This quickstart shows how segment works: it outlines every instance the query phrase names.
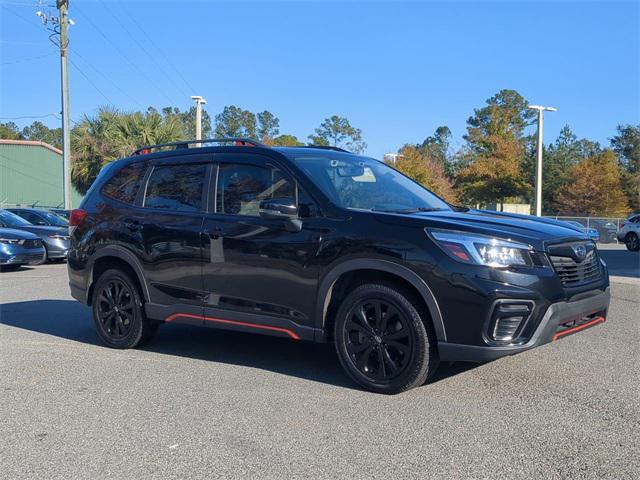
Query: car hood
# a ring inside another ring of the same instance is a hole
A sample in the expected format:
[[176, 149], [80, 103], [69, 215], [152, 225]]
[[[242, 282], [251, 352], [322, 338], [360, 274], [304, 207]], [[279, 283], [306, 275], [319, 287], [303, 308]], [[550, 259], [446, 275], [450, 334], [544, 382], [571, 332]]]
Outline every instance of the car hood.
[[[467, 211], [446, 211], [422, 212], [408, 215], [400, 214], [381, 214], [389, 220], [393, 217], [398, 220], [402, 217], [410, 217], [415, 220], [421, 220], [426, 228], [453, 230], [461, 231], [515, 240], [530, 245], [537, 250], [546, 250], [546, 245], [565, 241], [580, 240], [589, 240], [588, 236], [582, 231], [572, 227], [563, 222], [551, 219], [518, 214], [471, 209]], [[380, 220], [385, 221], [381, 215]]]
[[30, 232], [41, 237], [41, 238], [50, 234], [56, 234], [68, 236], [69, 235], [69, 231], [67, 227], [42, 226], [30, 225], [23, 226], [19, 226], [18, 230]]
[[23, 231], [11, 228], [0, 228], [0, 238], [14, 239], [21, 240], [31, 240], [39, 238], [38, 236], [26, 231]]

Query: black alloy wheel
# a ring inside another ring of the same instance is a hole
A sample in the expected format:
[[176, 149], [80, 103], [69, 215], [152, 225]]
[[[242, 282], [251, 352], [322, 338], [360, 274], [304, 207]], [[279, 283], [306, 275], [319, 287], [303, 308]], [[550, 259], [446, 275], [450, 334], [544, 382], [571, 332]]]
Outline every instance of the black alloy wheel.
[[346, 335], [346, 348], [351, 360], [361, 373], [375, 381], [388, 381], [401, 374], [406, 368], [410, 361], [413, 350], [413, 333], [410, 329], [408, 319], [393, 305], [388, 300], [372, 299], [358, 302], [350, 311], [345, 325]]
[[114, 279], [103, 285], [98, 295], [97, 316], [105, 332], [114, 339], [120, 339], [126, 336], [130, 332], [134, 318], [134, 310], [133, 297], [129, 288], [125, 283], [118, 279]]
[[438, 360], [433, 329], [429, 315], [423, 303], [412, 293], [392, 283], [381, 282], [357, 286], [342, 302], [337, 312], [334, 335], [337, 354], [342, 366], [352, 379], [365, 388], [374, 392], [391, 394], [398, 393], [423, 384], [438, 366]]
[[92, 301], [93, 317], [96, 330], [102, 341], [109, 347], [122, 349], [135, 347], [141, 345], [150, 339], [156, 331], [159, 324], [147, 318], [144, 312], [143, 300], [137, 284], [128, 272], [117, 269], [110, 269], [101, 274], [93, 290]]

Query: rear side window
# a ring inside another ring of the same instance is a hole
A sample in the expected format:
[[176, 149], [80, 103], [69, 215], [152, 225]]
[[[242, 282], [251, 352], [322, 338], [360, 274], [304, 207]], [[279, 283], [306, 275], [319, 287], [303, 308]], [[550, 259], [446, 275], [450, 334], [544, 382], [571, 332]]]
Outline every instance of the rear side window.
[[136, 196], [139, 190], [143, 175], [146, 169], [142, 161], [125, 166], [116, 173], [104, 186], [102, 190], [103, 195], [122, 202], [131, 204], [134, 203]]
[[274, 168], [240, 164], [221, 164], [219, 170], [216, 205], [218, 213], [237, 215], [259, 216], [259, 205], [261, 200], [277, 198], [290, 199], [296, 204], [295, 185], [284, 177], [281, 171]]
[[176, 211], [200, 211], [202, 206], [202, 195], [207, 169], [206, 165], [187, 164], [189, 165], [171, 165], [154, 167], [148, 181], [145, 195], [144, 206], [148, 208], [161, 209], [168, 209]]

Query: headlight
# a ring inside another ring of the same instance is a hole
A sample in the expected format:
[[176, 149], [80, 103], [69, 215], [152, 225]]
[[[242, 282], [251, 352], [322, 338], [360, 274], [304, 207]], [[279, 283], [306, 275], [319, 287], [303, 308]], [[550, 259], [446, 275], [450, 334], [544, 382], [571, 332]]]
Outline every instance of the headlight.
[[53, 239], [60, 240], [69, 240], [70, 237], [68, 236], [56, 234], [49, 234], [48, 237]]
[[0, 243], [3, 244], [20, 244], [21, 240], [19, 239], [4, 238], [0, 238]]
[[465, 263], [494, 267], [525, 266], [533, 264], [530, 253], [533, 248], [528, 245], [504, 239], [457, 231], [435, 230], [426, 230], [440, 248], [453, 259]]

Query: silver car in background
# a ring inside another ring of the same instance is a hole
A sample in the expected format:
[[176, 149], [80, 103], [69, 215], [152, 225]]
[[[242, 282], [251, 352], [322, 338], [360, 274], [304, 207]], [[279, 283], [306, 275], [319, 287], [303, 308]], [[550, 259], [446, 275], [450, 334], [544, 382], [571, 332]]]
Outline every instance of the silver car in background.
[[68, 227], [58, 226], [60, 227], [34, 225], [20, 217], [6, 210], [0, 210], [0, 227], [9, 228], [32, 233], [39, 237], [42, 241], [45, 251], [46, 260], [66, 260], [69, 249], [70, 240]]
[[634, 214], [625, 220], [617, 234], [617, 239], [622, 242], [624, 242], [629, 251], [636, 251], [640, 250], [640, 214]]

